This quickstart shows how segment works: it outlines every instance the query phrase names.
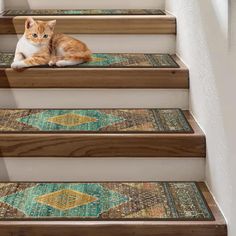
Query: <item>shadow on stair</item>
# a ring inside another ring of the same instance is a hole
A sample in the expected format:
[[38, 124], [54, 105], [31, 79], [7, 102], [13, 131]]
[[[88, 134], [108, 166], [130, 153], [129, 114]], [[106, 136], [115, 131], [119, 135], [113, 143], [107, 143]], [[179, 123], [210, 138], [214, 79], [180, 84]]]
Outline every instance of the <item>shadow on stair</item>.
[[[2, 157], [0, 160], [0, 177], [1, 181], [10, 181], [7, 169], [5, 162], [5, 161]], [[0, 150], [0, 154], [1, 156], [1, 152]]]

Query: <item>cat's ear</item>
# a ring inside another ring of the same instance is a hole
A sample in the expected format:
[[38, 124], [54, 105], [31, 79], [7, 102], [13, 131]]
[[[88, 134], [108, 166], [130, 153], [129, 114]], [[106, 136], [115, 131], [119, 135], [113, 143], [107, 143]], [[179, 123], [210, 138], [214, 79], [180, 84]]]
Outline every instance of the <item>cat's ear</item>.
[[29, 29], [33, 26], [35, 22], [33, 18], [32, 17], [28, 17], [26, 20], [25, 24], [25, 28], [28, 29]]
[[56, 20], [51, 20], [53, 21], [48, 21], [48, 25], [52, 31], [53, 30], [54, 30], [56, 24]]

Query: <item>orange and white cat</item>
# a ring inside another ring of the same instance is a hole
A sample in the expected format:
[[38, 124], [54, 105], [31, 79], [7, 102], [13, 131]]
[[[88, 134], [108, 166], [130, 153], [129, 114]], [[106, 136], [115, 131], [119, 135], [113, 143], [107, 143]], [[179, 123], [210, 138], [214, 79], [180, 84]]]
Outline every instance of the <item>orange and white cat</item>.
[[20, 69], [33, 66], [47, 65], [47, 64], [51, 66], [55, 65], [59, 67], [70, 66], [90, 61], [91, 59], [91, 52], [88, 48], [86, 44], [76, 39], [66, 35], [53, 32], [56, 24], [56, 20], [50, 21], [35, 21], [32, 17], [28, 17], [25, 23], [25, 32], [23, 36], [19, 40], [16, 48], [14, 60], [11, 66], [14, 69]]

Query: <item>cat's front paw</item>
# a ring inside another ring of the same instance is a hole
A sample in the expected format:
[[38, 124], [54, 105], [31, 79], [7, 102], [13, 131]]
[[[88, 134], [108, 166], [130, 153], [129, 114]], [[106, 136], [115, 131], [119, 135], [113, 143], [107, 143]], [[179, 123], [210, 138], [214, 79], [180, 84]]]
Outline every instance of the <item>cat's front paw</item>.
[[60, 60], [56, 62], [56, 66], [59, 67], [63, 67], [67, 66], [66, 61], [62, 60]]
[[17, 70], [22, 69], [26, 67], [25, 63], [21, 61], [16, 61], [11, 64], [11, 68]]
[[50, 66], [55, 66], [56, 64], [56, 62], [52, 60], [47, 64]]

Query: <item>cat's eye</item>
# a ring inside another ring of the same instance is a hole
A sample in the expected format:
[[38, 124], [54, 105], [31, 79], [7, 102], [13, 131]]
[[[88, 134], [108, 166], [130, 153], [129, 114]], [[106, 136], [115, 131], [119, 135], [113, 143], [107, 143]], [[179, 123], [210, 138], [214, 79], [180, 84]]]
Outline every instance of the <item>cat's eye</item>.
[[48, 38], [48, 35], [46, 34], [42, 37], [44, 38]]
[[31, 35], [35, 38], [36, 38], [39, 36], [35, 33]]

